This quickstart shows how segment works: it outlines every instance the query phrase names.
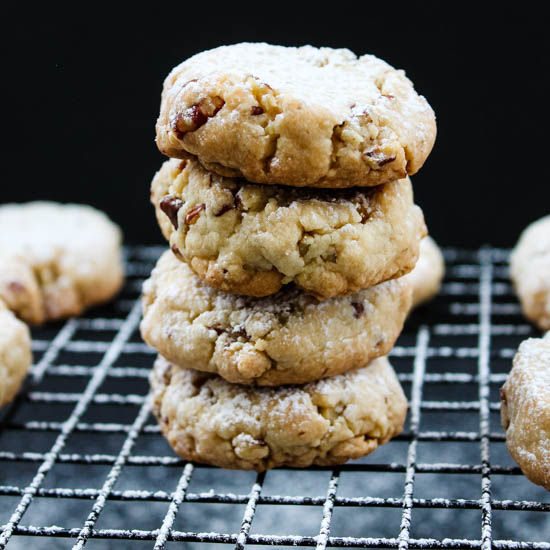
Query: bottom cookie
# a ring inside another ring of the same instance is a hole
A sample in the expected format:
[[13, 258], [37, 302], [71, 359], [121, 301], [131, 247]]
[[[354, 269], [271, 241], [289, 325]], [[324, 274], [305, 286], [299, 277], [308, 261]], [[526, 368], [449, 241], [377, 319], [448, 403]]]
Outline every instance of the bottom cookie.
[[501, 391], [501, 421], [506, 434], [506, 445], [511, 455], [529, 480], [550, 490], [550, 331], [542, 339], [530, 338], [521, 343], [513, 361], [513, 367]]
[[0, 300], [0, 407], [8, 403], [14, 398], [22, 383], [32, 362], [31, 345], [29, 330], [27, 326], [16, 318], [11, 311], [8, 310], [2, 300]]
[[402, 431], [407, 409], [407, 401], [395, 374], [386, 357], [378, 358], [364, 367], [348, 373], [300, 386], [290, 386], [275, 388], [260, 388], [231, 384], [219, 376], [174, 366], [159, 355], [150, 378], [154, 400], [153, 409], [163, 433], [177, 454], [186, 459], [227, 468], [261, 471], [280, 466], [301, 467], [338, 464], [367, 455]]

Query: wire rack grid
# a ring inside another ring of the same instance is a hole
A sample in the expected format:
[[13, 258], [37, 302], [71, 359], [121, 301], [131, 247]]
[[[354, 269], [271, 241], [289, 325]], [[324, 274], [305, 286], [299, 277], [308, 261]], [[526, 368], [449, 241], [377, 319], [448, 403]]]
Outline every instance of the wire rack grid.
[[550, 494], [526, 480], [506, 452], [504, 435], [500, 427], [498, 394], [520, 340], [538, 334], [523, 318], [508, 280], [507, 251], [487, 247], [478, 251], [446, 250], [447, 275], [438, 299], [412, 313], [390, 357], [409, 400], [410, 409], [404, 433], [366, 458], [333, 468], [278, 469], [263, 473], [228, 471], [186, 462], [172, 454], [149, 411], [148, 374], [156, 353], [139, 339], [140, 288], [162, 250], [158, 247], [127, 248], [127, 283], [118, 301], [83, 316], [33, 332], [35, 363], [24, 392], [0, 415], [0, 548], [177, 548], [277, 547], [333, 547], [447, 549], [550, 549]]

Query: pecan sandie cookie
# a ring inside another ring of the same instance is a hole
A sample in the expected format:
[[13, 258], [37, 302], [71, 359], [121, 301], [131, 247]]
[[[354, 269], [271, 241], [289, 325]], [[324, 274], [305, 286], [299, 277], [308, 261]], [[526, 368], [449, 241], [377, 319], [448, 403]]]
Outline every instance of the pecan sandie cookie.
[[331, 187], [372, 186], [402, 178], [419, 170], [433, 147], [436, 131], [434, 112], [423, 96], [418, 95], [405, 74], [372, 55], [357, 56], [347, 49], [275, 46], [263, 43], [240, 43], [199, 53], [174, 68], [165, 80], [160, 113], [156, 127], [158, 148], [169, 157], [180, 158], [193, 153], [208, 170], [227, 176], [240, 176], [252, 182], [296, 186]]
[[123, 268], [120, 230], [105, 214], [88, 206], [47, 202], [31, 202], [22, 204], [7, 204], [0, 207], [0, 297], [17, 316], [28, 323], [36, 324], [80, 314], [85, 308], [110, 299], [121, 287], [123, 280]]
[[506, 434], [506, 444], [510, 453], [529, 480], [550, 490], [550, 332], [540, 339], [531, 338], [521, 343], [513, 362], [513, 367], [501, 391], [501, 421]]
[[150, 278], [143, 286], [143, 318], [140, 329], [144, 340], [168, 360], [179, 366], [216, 373], [233, 383], [264, 385], [296, 384], [332, 376], [363, 366], [372, 359], [388, 353], [400, 333], [411, 304], [411, 284], [403, 277], [364, 290], [351, 296], [333, 298], [320, 301], [290, 285], [274, 295], [262, 298], [255, 298], [225, 293], [203, 283], [186, 264], [177, 260], [168, 250], [159, 260]]
[[210, 285], [225, 291], [253, 296], [264, 296], [275, 293], [285, 284], [292, 283], [320, 299], [355, 293], [362, 289], [408, 273], [416, 265], [421, 240], [426, 233], [422, 210], [414, 204], [411, 183], [407, 178], [376, 187], [332, 190], [251, 184], [241, 180], [222, 177], [206, 170], [195, 160], [172, 160], [164, 163], [152, 182], [151, 197], [162, 232], [170, 242], [172, 250], [179, 259], [188, 263], [196, 274]]
[[550, 330], [550, 215], [531, 224], [525, 229], [512, 253], [510, 261], [510, 271], [512, 280], [526, 317], [538, 325], [541, 330]]
[[304, 467], [312, 465], [335, 465], [367, 455], [402, 431], [407, 409], [407, 401], [395, 374], [387, 359], [382, 357], [355, 371], [301, 386], [290, 386], [274, 388], [255, 388], [229, 383], [218, 376], [175, 366], [159, 356], [150, 378], [154, 400], [153, 409], [163, 433], [175, 451], [186, 459], [228, 468], [261, 471], [279, 466]]

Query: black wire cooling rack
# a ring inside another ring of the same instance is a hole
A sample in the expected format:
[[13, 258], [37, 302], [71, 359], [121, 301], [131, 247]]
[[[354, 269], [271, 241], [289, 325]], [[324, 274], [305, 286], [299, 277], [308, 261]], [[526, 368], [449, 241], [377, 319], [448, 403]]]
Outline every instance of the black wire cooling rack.
[[162, 250], [156, 246], [127, 249], [128, 283], [117, 302], [67, 322], [33, 331], [35, 364], [25, 390], [0, 416], [0, 549], [125, 548], [250, 548], [271, 545], [282, 547], [334, 547], [446, 549], [550, 549], [550, 493], [530, 483], [509, 457], [500, 425], [498, 393], [520, 341], [537, 333], [523, 318], [507, 278], [507, 251], [487, 247], [475, 252], [446, 249], [447, 277], [437, 300], [413, 313], [390, 357], [411, 404], [404, 433], [366, 458], [334, 468], [278, 469], [261, 474], [223, 470], [186, 462], [173, 455], [149, 412], [147, 376], [155, 355], [139, 338], [140, 287]]

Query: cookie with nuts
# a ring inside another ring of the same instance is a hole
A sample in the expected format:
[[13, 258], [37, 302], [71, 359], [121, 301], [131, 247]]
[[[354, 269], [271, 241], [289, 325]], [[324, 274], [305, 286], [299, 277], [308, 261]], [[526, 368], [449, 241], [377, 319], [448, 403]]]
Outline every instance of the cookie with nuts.
[[435, 116], [426, 99], [418, 94], [405, 74], [372, 55], [357, 56], [347, 49], [316, 48], [308, 46], [298, 48], [277, 46], [261, 43], [240, 43], [199, 53], [174, 68], [165, 80], [156, 132], [158, 148], [169, 157], [184, 158], [189, 154], [195, 155], [206, 168], [223, 176], [240, 177], [258, 183], [337, 188], [341, 187], [378, 185], [416, 173], [421, 167], [432, 149], [436, 134]]
[[143, 286], [143, 317], [141, 329], [142, 338], [169, 361], [179, 366], [218, 374], [230, 382], [253, 385], [273, 385], [303, 383], [335, 375], [364, 366], [370, 360], [388, 353], [400, 333], [411, 303], [411, 285], [404, 277], [376, 285], [351, 296], [327, 299], [321, 302], [290, 284], [270, 297], [255, 298], [225, 293], [203, 283], [186, 264], [178, 260], [168, 251], [161, 256], [150, 278]]
[[12, 312], [8, 310], [3, 301], [0, 298], [0, 408], [12, 400], [19, 389], [24, 378], [32, 362], [31, 345], [30, 333], [28, 327], [14, 316]]
[[121, 287], [123, 280], [123, 267], [121, 251], [121, 234], [119, 228], [107, 218], [105, 214], [88, 206], [47, 202], [32, 202], [23, 204], [7, 204], [0, 207], [0, 297], [17, 316], [28, 323], [36, 324], [79, 314], [87, 307], [110, 299]]
[[523, 232], [511, 255], [510, 262], [510, 273], [517, 294], [520, 300], [525, 316], [539, 326], [540, 330], [550, 330], [550, 215], [544, 217], [528, 226]]
[[529, 480], [550, 490], [550, 331], [542, 339], [531, 338], [521, 343], [513, 361], [513, 367], [501, 391], [501, 421], [506, 434], [506, 444], [510, 453]]
[[426, 233], [422, 211], [414, 204], [410, 180], [403, 179], [372, 188], [338, 189], [334, 190], [251, 184], [240, 179], [226, 178], [205, 170], [196, 160], [170, 160], [165, 162], [152, 181], [151, 196], [159, 224], [175, 255], [190, 266], [196, 274], [208, 284], [224, 291], [252, 296], [266, 296], [279, 291], [282, 286], [291, 283], [320, 299], [356, 293], [362, 289], [405, 274], [413, 268], [417, 261], [421, 239]]
[[218, 376], [175, 366], [159, 356], [150, 377], [153, 396], [153, 409], [163, 433], [176, 453], [186, 459], [227, 468], [262, 471], [279, 466], [304, 467], [312, 465], [335, 465], [367, 455], [402, 431], [407, 409], [407, 400], [387, 358], [382, 357], [355, 371], [305, 385], [274, 388], [254, 388], [229, 383]]

